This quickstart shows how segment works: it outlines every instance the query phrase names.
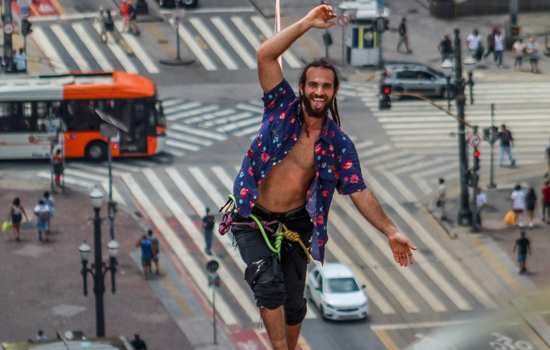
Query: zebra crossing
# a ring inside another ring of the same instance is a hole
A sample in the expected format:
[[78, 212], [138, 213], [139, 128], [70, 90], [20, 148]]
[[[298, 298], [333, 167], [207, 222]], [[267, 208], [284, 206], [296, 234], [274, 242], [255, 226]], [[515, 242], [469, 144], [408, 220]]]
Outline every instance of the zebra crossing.
[[[210, 72], [222, 69], [232, 70], [245, 69], [256, 69], [256, 52], [263, 41], [273, 35], [272, 26], [262, 17], [256, 14], [236, 14], [227, 13], [218, 15], [207, 14], [184, 17], [181, 22], [171, 22], [172, 26], [177, 30], [180, 37], [203, 68]], [[300, 69], [303, 65], [300, 60], [291, 50], [287, 50], [283, 57], [284, 62], [292, 69]]]
[[[495, 301], [488, 295], [410, 213], [383, 188], [375, 184], [376, 193], [403, 218], [402, 231], [413, 234], [412, 238], [419, 246], [416, 265], [406, 271], [396, 266], [386, 241], [359, 213], [348, 198], [336, 196], [329, 220], [330, 241], [327, 247], [328, 261], [341, 261], [352, 268], [361, 283], [366, 285], [371, 304], [371, 315], [383, 317], [397, 317], [404, 312], [409, 314], [465, 312], [496, 307]], [[203, 251], [204, 240], [201, 230], [201, 219], [207, 207], [214, 209], [223, 205], [232, 186], [238, 166], [219, 165], [171, 167], [161, 169], [146, 169], [121, 175], [122, 180], [138, 208], [153, 223], [175, 252], [182, 265], [186, 268], [200, 290], [208, 296], [208, 276], [203, 266], [212, 258]], [[220, 262], [220, 275], [223, 285], [219, 291], [224, 295], [216, 302], [221, 317], [227, 325], [252, 325], [259, 320], [255, 303], [243, 277], [245, 267], [230, 236], [216, 236], [213, 250]], [[366, 176], [371, 183], [377, 183], [379, 175], [364, 169]], [[312, 305], [306, 317], [311, 320], [321, 317]]]
[[61, 20], [54, 23], [45, 21], [35, 22], [30, 37], [42, 52], [43, 56], [47, 59], [54, 72], [62, 74], [72, 71], [106, 71], [121, 70], [133, 73], [143, 73], [156, 74], [160, 72], [159, 68], [137, 39], [132, 34], [122, 33], [122, 22], [118, 20], [115, 24], [123, 40], [117, 41], [111, 33], [107, 33], [107, 44], [101, 43], [102, 24], [94, 17], [75, 20]]
[[[366, 164], [381, 173], [387, 173], [411, 179], [423, 194], [430, 194], [434, 188], [435, 180], [440, 177], [451, 179], [458, 177], [458, 151], [457, 122], [442, 111], [423, 101], [411, 100], [393, 101], [391, 110], [378, 110], [378, 86], [375, 82], [367, 83], [348, 82], [348, 86], [344, 94], [349, 97], [361, 98], [384, 129], [394, 148], [390, 150], [381, 148], [365, 150]], [[466, 105], [466, 121], [477, 126], [482, 137], [482, 129], [491, 125], [491, 103], [495, 104], [494, 126], [505, 124], [513, 132], [514, 138], [513, 154], [519, 166], [544, 162], [543, 151], [547, 145], [550, 133], [550, 119], [547, 114], [550, 104], [545, 96], [550, 89], [550, 82], [499, 82], [481, 81], [474, 86], [474, 105]], [[491, 150], [488, 141], [480, 144], [482, 176], [488, 176]], [[499, 149], [498, 142], [494, 149], [494, 159], [498, 171]], [[434, 101], [446, 109], [447, 100]], [[453, 100], [450, 111], [456, 114], [456, 107]], [[469, 147], [467, 153], [470, 158], [473, 150]], [[471, 131], [467, 131], [467, 137], [472, 137]], [[383, 154], [383, 158], [374, 157], [379, 154]], [[417, 196], [406, 196], [409, 200]]]

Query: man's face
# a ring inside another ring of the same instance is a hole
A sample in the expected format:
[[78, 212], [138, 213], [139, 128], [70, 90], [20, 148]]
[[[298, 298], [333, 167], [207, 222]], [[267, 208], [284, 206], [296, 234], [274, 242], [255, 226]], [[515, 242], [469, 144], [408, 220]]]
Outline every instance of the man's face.
[[327, 115], [328, 110], [336, 93], [334, 83], [335, 78], [333, 72], [329, 69], [317, 67], [311, 67], [306, 73], [306, 80], [303, 86], [300, 86], [302, 97], [302, 102], [308, 116], [318, 118], [322, 118]]

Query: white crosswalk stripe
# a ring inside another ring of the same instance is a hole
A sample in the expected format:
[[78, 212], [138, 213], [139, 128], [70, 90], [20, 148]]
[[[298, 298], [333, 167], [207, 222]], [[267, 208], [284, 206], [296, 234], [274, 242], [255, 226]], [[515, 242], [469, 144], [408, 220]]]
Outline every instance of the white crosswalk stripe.
[[197, 31], [208, 44], [227, 68], [231, 70], [235, 70], [239, 68], [236, 63], [228, 54], [220, 44], [208, 27], [206, 26], [200, 18], [192, 18], [188, 21], [194, 26]]
[[56, 35], [63, 45], [67, 51], [72, 57], [81, 71], [90, 71], [91, 69], [87, 62], [65, 32], [62, 26], [58, 24], [55, 24], [50, 27], [52, 31]]
[[99, 66], [105, 71], [113, 71], [114, 69], [113, 67], [92, 38], [81, 23], [73, 23], [72, 25], [74, 30], [82, 41], [86, 47], [88, 47], [90, 52]]
[[117, 28], [128, 45], [129, 45], [133, 52], [142, 63], [146, 69], [148, 73], [154, 74], [160, 72], [159, 68], [155, 64], [138, 41], [134, 36], [128, 33], [123, 33], [123, 26], [122, 21], [116, 21], [115, 24]]
[[226, 23], [219, 17], [212, 17], [211, 20], [218, 30], [229, 43], [234, 50], [241, 58], [250, 69], [256, 69], [256, 61], [254, 57], [250, 54], [237, 38]]
[[[265, 38], [269, 38], [273, 36], [273, 31], [263, 18], [259, 16], [252, 16], [251, 20], [258, 28], [261, 31]], [[288, 63], [291, 68], [297, 69], [302, 67], [302, 65], [293, 53], [288, 49], [283, 55], [284, 60]]]
[[53, 68], [56, 73], [67, 73], [69, 70], [60, 56], [53, 45], [52, 46], [50, 39], [46, 35], [44, 31], [40, 26], [36, 26], [33, 30], [31, 36], [35, 43], [39, 46], [45, 57]]
[[[111, 51], [123, 67], [125, 71], [132, 73], [138, 73], [138, 69], [132, 62], [128, 56], [120, 46], [115, 42], [115, 38], [112, 34], [107, 32], [106, 34], [107, 38], [107, 45]], [[97, 33], [101, 36], [102, 29], [102, 25], [98, 22], [94, 22], [93, 26]]]

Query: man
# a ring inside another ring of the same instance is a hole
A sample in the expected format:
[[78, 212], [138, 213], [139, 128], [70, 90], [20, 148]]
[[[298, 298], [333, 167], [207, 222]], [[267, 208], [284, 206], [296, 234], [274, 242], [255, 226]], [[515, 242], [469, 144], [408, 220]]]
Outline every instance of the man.
[[[303, 296], [311, 243], [311, 257], [319, 261], [324, 260], [324, 248], [327, 241], [327, 221], [330, 205], [335, 188], [341, 193], [349, 195], [357, 208], [365, 218], [386, 235], [395, 259], [402, 267], [412, 263], [414, 246], [397, 228], [386, 215], [377, 200], [363, 182], [357, 153], [351, 140], [341, 129], [335, 96], [339, 85], [339, 79], [333, 66], [322, 60], [310, 63], [304, 70], [299, 82], [299, 97], [284, 78], [277, 60], [295, 41], [312, 28], [327, 29], [334, 25], [335, 13], [330, 5], [318, 5], [304, 17], [264, 42], [257, 52], [259, 81], [264, 93], [264, 113], [261, 127], [243, 160], [242, 167], [234, 182], [233, 197], [223, 209], [233, 210], [231, 230], [246, 266], [245, 278], [252, 290], [273, 348], [277, 350], [295, 349], [307, 306]], [[223, 229], [230, 220], [219, 225]], [[332, 118], [327, 117], [330, 109]]]
[[37, 228], [39, 241], [42, 242], [43, 240], [43, 233], [47, 242], [48, 240], [49, 232], [49, 228], [48, 224], [50, 219], [50, 210], [49, 206], [45, 203], [43, 199], [40, 199], [35, 207], [33, 211], [37, 218], [36, 226]]
[[483, 54], [483, 48], [481, 42], [481, 37], [478, 30], [474, 29], [472, 33], [469, 34], [466, 40], [471, 57], [474, 58], [478, 61], [480, 60]]
[[542, 221], [544, 222], [546, 221], [549, 225], [550, 223], [550, 181], [548, 180], [546, 181], [545, 181], [544, 185], [541, 190], [542, 194], [542, 206], [541, 204], [542, 210]]
[[531, 255], [530, 239], [526, 238], [526, 232], [521, 230], [521, 237], [518, 239], [516, 241], [513, 248], [513, 253], [517, 253], [517, 259], [519, 267], [519, 275], [527, 272], [526, 262], [527, 260], [527, 254]]
[[498, 134], [498, 138], [500, 141], [500, 160], [499, 164], [502, 168], [504, 165], [505, 156], [509, 161], [510, 167], [515, 167], [515, 161], [512, 156], [511, 149], [512, 148], [514, 139], [511, 131], [507, 128], [505, 124], [501, 124], [501, 130]]
[[550, 177], [550, 141], [547, 147], [546, 146], [545, 154], [547, 161], [547, 169], [546, 176], [549, 177]]
[[152, 243], [145, 234], [136, 244], [136, 247], [139, 247], [141, 251], [141, 259], [143, 271], [146, 280], [151, 273], [151, 262], [153, 255], [152, 247]]
[[440, 219], [443, 221], [447, 220], [446, 213], [446, 186], [444, 178], [439, 178], [438, 181], [438, 185], [436, 201], [436, 208], [439, 208], [440, 212]]
[[488, 202], [486, 193], [480, 188], [482, 187], [477, 187], [476, 204], [476, 208], [475, 219], [479, 228], [481, 229], [482, 225], [482, 218], [481, 213], [483, 209], [484, 209]]
[[15, 67], [17, 72], [22, 73], [26, 73], [27, 69], [27, 58], [25, 53], [23, 49], [21, 47], [18, 52], [14, 55], [14, 61]]
[[441, 56], [441, 59], [442, 63], [446, 60], [452, 60], [453, 50], [453, 45], [451, 41], [449, 34], [445, 34], [444, 37], [440, 43], [439, 42], [438, 48], [440, 52]]
[[397, 52], [401, 52], [401, 47], [404, 43], [406, 50], [407, 55], [412, 53], [412, 51], [409, 47], [408, 33], [407, 30], [406, 17], [403, 17], [398, 28], [399, 40], [398, 39], [397, 49], [396, 47]]
[[212, 247], [213, 236], [213, 232], [215, 224], [215, 220], [214, 215], [210, 214], [210, 210], [207, 206], [206, 210], [206, 214], [202, 219], [204, 236], [205, 240], [205, 253], [208, 255], [212, 255], [211, 249]]
[[155, 274], [158, 275], [160, 274], [159, 265], [159, 259], [160, 247], [159, 240], [153, 235], [153, 231], [150, 229], [148, 229], [147, 236], [151, 243], [152, 256], [151, 260], [155, 267]]

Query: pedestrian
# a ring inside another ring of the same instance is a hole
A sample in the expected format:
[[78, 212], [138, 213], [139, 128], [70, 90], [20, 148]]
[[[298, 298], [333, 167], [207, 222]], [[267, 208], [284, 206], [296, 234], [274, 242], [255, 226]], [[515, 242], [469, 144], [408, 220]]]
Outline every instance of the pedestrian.
[[15, 240], [20, 242], [20, 237], [21, 223], [24, 216], [27, 221], [29, 220], [26, 211], [22, 205], [19, 197], [15, 197], [12, 202], [10, 209], [10, 215], [12, 226], [12, 228], [15, 233]]
[[206, 210], [206, 214], [202, 219], [203, 227], [205, 242], [205, 253], [208, 255], [212, 255], [211, 249], [212, 247], [213, 236], [213, 232], [215, 224], [215, 220], [214, 215], [210, 214], [210, 210], [207, 206]]
[[550, 141], [547, 147], [546, 146], [545, 154], [547, 162], [547, 168], [546, 177], [549, 177], [550, 179]]
[[34, 213], [37, 219], [36, 227], [38, 234], [38, 238], [41, 243], [45, 239], [47, 242], [49, 238], [49, 228], [48, 224], [50, 216], [50, 210], [48, 206], [43, 199], [40, 199], [34, 209]]
[[443, 38], [439, 44], [438, 47], [441, 57], [442, 63], [446, 60], [452, 60], [453, 51], [452, 42], [450, 38], [449, 34], [445, 34]]
[[141, 252], [141, 260], [144, 276], [146, 280], [151, 273], [151, 263], [153, 254], [152, 247], [152, 243], [145, 234], [136, 244], [136, 247], [139, 247]]
[[487, 203], [488, 202], [486, 193], [479, 187], [478, 187], [476, 193], [477, 191], [476, 200], [476, 208], [475, 219], [479, 228], [483, 227], [482, 226], [482, 218], [481, 214], [483, 209], [486, 207]]
[[112, 17], [111, 9], [107, 9], [105, 12], [105, 16], [101, 19], [103, 20], [101, 38], [104, 43], [108, 43], [108, 38], [113, 35], [112, 34], [113, 30], [114, 32], [114, 21]]
[[529, 59], [530, 67], [530, 72], [535, 73], [541, 73], [538, 66], [538, 62], [540, 57], [539, 54], [539, 48], [534, 36], [530, 36], [526, 45], [526, 49], [525, 50], [527, 55]]
[[523, 58], [525, 54], [526, 46], [522, 39], [520, 38], [519, 37], [513, 45], [514, 54], [515, 54], [514, 68], [518, 70], [521, 70], [523, 62]]
[[155, 237], [152, 230], [150, 228], [147, 233], [148, 238], [151, 242], [152, 258], [152, 262], [155, 267], [155, 274], [160, 276], [159, 261], [160, 246], [158, 238]]
[[38, 342], [44, 342], [48, 341], [48, 337], [45, 335], [42, 329], [39, 329], [35, 337], [35, 341]]
[[440, 218], [443, 222], [447, 220], [446, 211], [446, 188], [445, 179], [443, 178], [439, 178], [438, 181], [438, 186], [436, 199], [435, 204], [436, 208], [438, 208], [440, 213]]
[[483, 47], [481, 41], [481, 37], [479, 33], [478, 29], [474, 29], [473, 32], [468, 35], [466, 41], [467, 41], [467, 45], [471, 56], [473, 58], [477, 61], [481, 60], [481, 58], [483, 55]]
[[533, 228], [533, 223], [535, 210], [537, 199], [537, 197], [535, 189], [531, 186], [530, 186], [526, 194], [525, 198], [528, 223], [529, 228]]
[[130, 343], [132, 346], [134, 350], [147, 350], [147, 346], [146, 344], [140, 336], [139, 334], [134, 334], [134, 338]]
[[532, 255], [530, 240], [526, 236], [526, 232], [522, 230], [520, 236], [516, 241], [513, 248], [513, 253], [517, 253], [517, 259], [519, 271], [519, 275], [527, 272], [527, 255]]
[[317, 60], [306, 65], [299, 80], [298, 97], [283, 75], [278, 59], [293, 43], [312, 28], [327, 29], [335, 25], [336, 13], [330, 5], [323, 4], [315, 7], [305, 16], [263, 42], [257, 51], [258, 77], [264, 96], [264, 112], [259, 134], [254, 138], [243, 159], [241, 169], [235, 179], [232, 196], [222, 208], [225, 220], [220, 225], [222, 234], [229, 223], [234, 238], [246, 267], [244, 275], [253, 293], [273, 350], [295, 349], [307, 308], [304, 292], [309, 257], [323, 263], [327, 240], [327, 219], [333, 194], [337, 186], [340, 194], [350, 195], [355, 206], [368, 221], [386, 235], [395, 261], [403, 267], [412, 263], [414, 246], [398, 229], [384, 212], [382, 207], [363, 181], [359, 159], [352, 140], [341, 130], [336, 98], [339, 80], [335, 67], [324, 59]]
[[128, 32], [129, 28], [129, 11], [128, 0], [122, 0], [119, 7], [119, 11], [123, 21], [123, 25], [122, 32]]
[[132, 0], [128, 0], [128, 6], [129, 26], [129, 31], [134, 35], [139, 36], [140, 32], [139, 28], [136, 23], [137, 17], [137, 12]]
[[62, 188], [62, 182], [61, 182], [64, 171], [64, 161], [63, 159], [61, 147], [57, 147], [55, 148], [54, 149], [54, 154], [52, 158], [52, 163], [54, 175], [54, 182], [56, 186]]
[[487, 50], [485, 54], [484, 53], [484, 58], [487, 58], [492, 52], [496, 63], [495, 48], [495, 36], [497, 30], [498, 30], [495, 26], [488, 35], [486, 39], [487, 43]]
[[544, 223], [546, 221], [549, 225], [550, 223], [550, 180], [546, 180], [544, 184], [541, 189], [542, 196], [542, 201], [541, 205], [542, 209], [542, 219]]
[[398, 28], [399, 39], [398, 40], [397, 49], [396, 47], [397, 52], [401, 52], [401, 49], [402, 45], [405, 45], [407, 55], [408, 54], [412, 54], [412, 51], [409, 46], [409, 42], [406, 17], [402, 17], [401, 21]]
[[497, 29], [495, 30], [494, 39], [494, 53], [495, 61], [497, 65], [497, 67], [502, 68], [503, 68], [503, 63], [504, 45], [505, 45], [503, 33], [499, 30]]
[[54, 215], [55, 211], [55, 205], [53, 197], [49, 192], [50, 191], [46, 191], [43, 195], [43, 200], [49, 210], [48, 221], [48, 227], [51, 231], [51, 219]]
[[18, 52], [14, 55], [14, 60], [15, 68], [18, 73], [26, 73], [27, 71], [27, 58], [23, 48], [20, 48]]
[[506, 156], [509, 162], [510, 167], [515, 167], [515, 161], [512, 156], [512, 148], [514, 139], [511, 131], [507, 128], [505, 124], [501, 124], [501, 130], [498, 134], [498, 138], [500, 142], [500, 161], [499, 163], [500, 167], [504, 167], [504, 162]]
[[517, 184], [514, 189], [511, 195], [512, 205], [512, 209], [516, 216], [516, 223], [519, 227], [523, 227], [523, 223], [521, 219], [522, 215], [525, 211], [526, 207], [525, 193], [522, 189], [520, 184]]

